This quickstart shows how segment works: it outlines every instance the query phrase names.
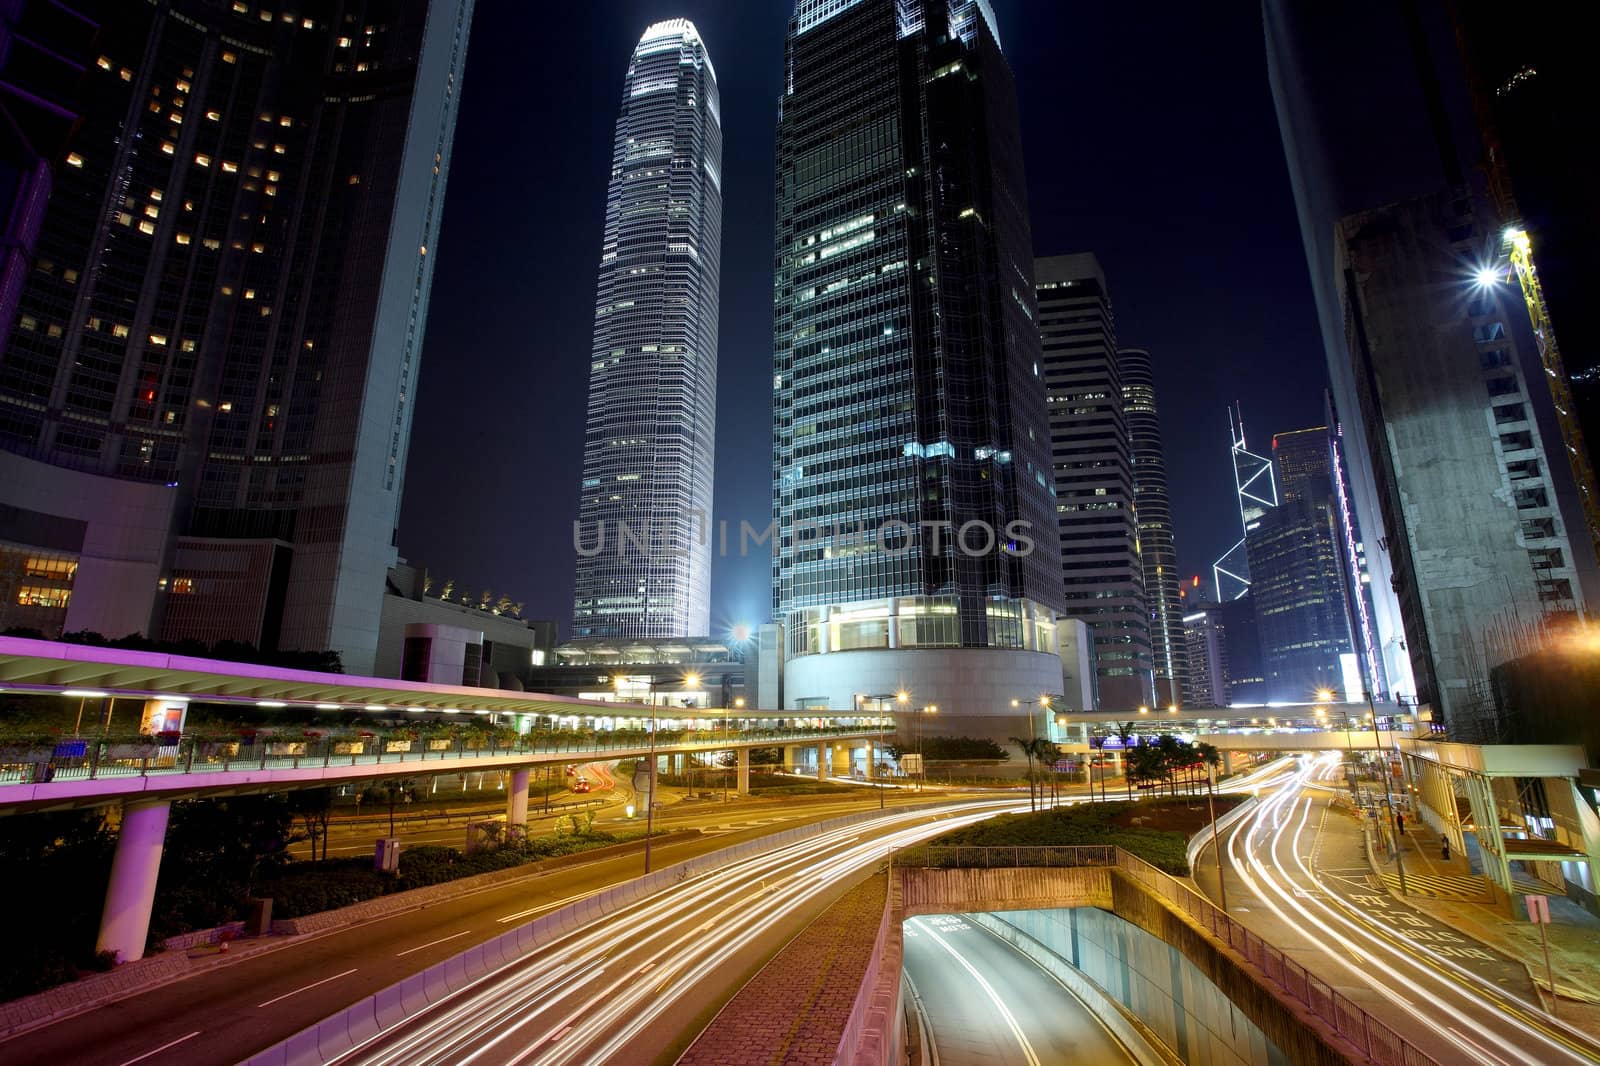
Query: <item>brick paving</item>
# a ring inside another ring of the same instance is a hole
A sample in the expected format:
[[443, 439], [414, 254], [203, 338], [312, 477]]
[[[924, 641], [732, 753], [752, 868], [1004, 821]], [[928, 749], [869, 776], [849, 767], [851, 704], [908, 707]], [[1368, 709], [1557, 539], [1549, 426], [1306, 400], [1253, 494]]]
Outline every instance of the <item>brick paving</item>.
[[886, 877], [878, 873], [850, 891], [783, 948], [724, 1008], [678, 1061], [677, 1066], [825, 1066], [832, 1063], [868, 966], [883, 913], [887, 889]]

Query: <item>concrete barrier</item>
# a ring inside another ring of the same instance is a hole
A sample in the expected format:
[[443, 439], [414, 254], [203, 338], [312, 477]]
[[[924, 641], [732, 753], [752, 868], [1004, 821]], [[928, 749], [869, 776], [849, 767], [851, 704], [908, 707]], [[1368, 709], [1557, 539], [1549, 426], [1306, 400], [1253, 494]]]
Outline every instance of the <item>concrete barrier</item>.
[[[1212, 825], [1209, 823], [1190, 838], [1186, 852], [1186, 860], [1192, 874], [1198, 854], [1213, 843]], [[1218, 837], [1243, 817], [1258, 804], [1258, 797], [1252, 796], [1216, 820], [1215, 825], [1216, 833]]]

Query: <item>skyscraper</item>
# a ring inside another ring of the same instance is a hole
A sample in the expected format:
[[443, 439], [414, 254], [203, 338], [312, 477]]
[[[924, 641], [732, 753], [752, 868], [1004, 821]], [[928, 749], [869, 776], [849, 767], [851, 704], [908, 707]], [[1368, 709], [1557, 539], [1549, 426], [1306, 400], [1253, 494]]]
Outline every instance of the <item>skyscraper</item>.
[[395, 562], [396, 529], [424, 326], [473, 0], [372, 0], [356, 14], [273, 13], [252, 4], [106, 4], [87, 72], [82, 120], [62, 160], [0, 367], [0, 530], [27, 582], [20, 595], [42, 611], [35, 625], [49, 633], [80, 629], [339, 651], [351, 670], [371, 668], [387, 568]]
[[1277, 506], [1265, 511], [1246, 539], [1263, 670], [1268, 700], [1306, 701], [1325, 689], [1359, 698], [1362, 687], [1355, 666], [1347, 577], [1341, 556], [1337, 509], [1333, 501], [1332, 450], [1326, 426], [1275, 434], [1270, 452], [1276, 469]]
[[1153, 369], [1148, 351], [1138, 348], [1120, 348], [1117, 353], [1129, 439], [1140, 557], [1149, 619], [1154, 669], [1155, 702], [1162, 706], [1183, 701], [1188, 660], [1168, 484]]
[[1005, 734], [1028, 728], [1009, 704], [1062, 690], [1063, 673], [1055, 635], [1060, 583], [1026, 203], [1013, 83], [988, 4], [977, 0], [799, 0], [788, 30], [777, 142], [777, 218], [774, 305], [774, 612], [786, 630], [785, 705], [841, 707], [904, 690], [916, 704], [939, 705], [939, 729]]
[[597, 290], [579, 517], [573, 629], [574, 637], [681, 637], [708, 634], [721, 222], [721, 146], [720, 105], [714, 67], [693, 23], [674, 18], [648, 26], [629, 60], [615, 133]]
[[1106, 709], [1131, 709], [1153, 700], [1151, 624], [1140, 555], [1139, 518], [1135, 510], [1134, 472], [1121, 362], [1118, 357], [1111, 303], [1103, 271], [1094, 255], [1085, 253], [1037, 259], [1034, 264], [1050, 429], [1050, 441], [1066, 613], [1089, 624], [1093, 631], [1100, 706]]

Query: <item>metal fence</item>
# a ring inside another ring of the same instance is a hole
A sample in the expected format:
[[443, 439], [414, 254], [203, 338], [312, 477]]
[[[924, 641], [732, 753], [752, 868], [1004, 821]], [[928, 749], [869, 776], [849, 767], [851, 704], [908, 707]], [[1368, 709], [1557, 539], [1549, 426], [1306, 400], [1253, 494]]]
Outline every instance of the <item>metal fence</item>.
[[1310, 972], [1210, 902], [1199, 891], [1120, 848], [1106, 845], [993, 847], [929, 845], [905, 850], [895, 855], [894, 865], [929, 868], [1065, 867], [1082, 866], [1114, 867], [1197, 922], [1206, 932], [1245, 958], [1279, 994], [1299, 1004], [1381, 1066], [1442, 1066], [1438, 1061]]
[[[494, 733], [431, 738], [404, 733], [264, 733], [230, 736], [191, 734], [10, 741], [0, 735], [0, 785], [152, 775], [354, 766], [533, 756], [602, 756], [620, 753], [639, 756], [649, 748], [648, 737], [632, 733], [619, 735], [603, 732], [508, 736]], [[771, 730], [717, 730], [656, 737], [656, 754], [722, 750], [731, 746], [815, 742], [863, 733], [859, 729], [844, 727]]]

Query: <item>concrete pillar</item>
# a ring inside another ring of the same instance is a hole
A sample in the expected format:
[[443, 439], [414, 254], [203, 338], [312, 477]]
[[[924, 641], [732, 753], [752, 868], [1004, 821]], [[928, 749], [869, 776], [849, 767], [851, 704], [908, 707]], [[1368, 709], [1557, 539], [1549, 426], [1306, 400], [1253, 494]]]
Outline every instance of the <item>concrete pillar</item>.
[[527, 819], [529, 792], [531, 769], [525, 767], [513, 771], [507, 799], [507, 829], [525, 827]]
[[898, 610], [898, 601], [891, 600], [887, 622], [887, 641], [889, 649], [898, 649], [900, 645]]
[[141, 958], [145, 950], [170, 808], [169, 801], [125, 803], [95, 950], [116, 952], [117, 962], [131, 962]]
[[792, 773], [796, 771], [797, 767], [797, 755], [798, 749], [792, 746], [782, 746], [782, 756], [783, 770], [788, 773]]
[[739, 795], [744, 796], [750, 794], [750, 751], [748, 747], [737, 749], [737, 786], [736, 790]]
[[877, 764], [878, 758], [878, 750], [876, 742], [868, 740], [865, 748], [867, 768], [867, 780], [876, 782], [879, 776]]
[[1224, 750], [1220, 753], [1221, 757], [1221, 773], [1226, 775], [1234, 773], [1233, 764], [1233, 751]]
[[831, 770], [831, 757], [830, 746], [826, 743], [818, 743], [817, 748], [817, 766], [816, 775], [819, 780], [826, 780]]

